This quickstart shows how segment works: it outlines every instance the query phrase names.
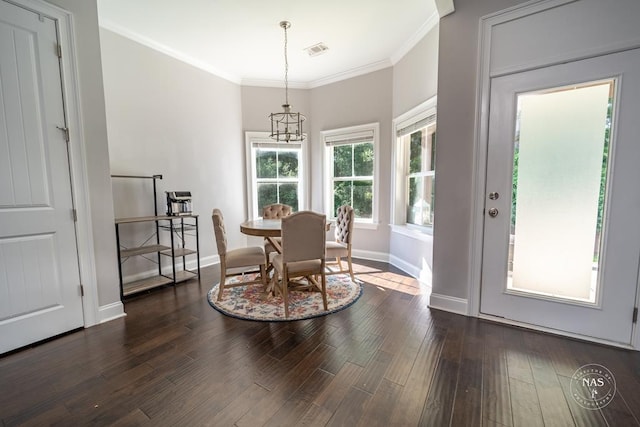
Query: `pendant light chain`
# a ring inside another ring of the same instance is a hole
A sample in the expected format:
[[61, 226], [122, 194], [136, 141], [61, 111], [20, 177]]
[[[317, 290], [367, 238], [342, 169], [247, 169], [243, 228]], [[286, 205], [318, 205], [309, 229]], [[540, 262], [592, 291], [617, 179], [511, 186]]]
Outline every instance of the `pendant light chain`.
[[287, 25], [285, 25], [284, 28], [284, 48], [285, 70], [285, 102], [288, 106], [289, 105], [288, 96], [288, 65], [287, 48], [288, 44], [287, 33]]

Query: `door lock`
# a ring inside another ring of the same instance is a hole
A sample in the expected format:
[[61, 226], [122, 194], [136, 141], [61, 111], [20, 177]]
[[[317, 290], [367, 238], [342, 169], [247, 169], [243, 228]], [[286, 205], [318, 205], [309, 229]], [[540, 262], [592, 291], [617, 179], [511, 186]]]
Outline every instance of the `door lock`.
[[497, 216], [499, 212], [497, 208], [493, 207], [494, 208], [490, 208], [488, 211], [489, 216], [494, 217], [496, 217]]
[[493, 200], [497, 200], [499, 197], [499, 193], [497, 192], [493, 192], [489, 193], [489, 199]]

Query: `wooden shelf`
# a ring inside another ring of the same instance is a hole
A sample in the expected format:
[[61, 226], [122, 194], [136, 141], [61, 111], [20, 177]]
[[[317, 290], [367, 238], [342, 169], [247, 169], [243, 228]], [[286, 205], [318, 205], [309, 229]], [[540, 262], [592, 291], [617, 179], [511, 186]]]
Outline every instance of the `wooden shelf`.
[[185, 281], [193, 278], [198, 277], [197, 273], [192, 272], [187, 270], [176, 271], [176, 276], [175, 281], [176, 283]]
[[122, 224], [152, 221], [171, 220], [183, 218], [194, 218], [199, 215], [187, 215], [175, 216], [163, 215], [161, 216], [145, 216], [135, 217], [115, 218], [115, 224]]
[[135, 293], [140, 292], [160, 286], [173, 283], [173, 279], [163, 276], [153, 276], [151, 277], [132, 282], [123, 284], [123, 295], [126, 296]]
[[146, 254], [159, 252], [168, 250], [170, 254], [170, 247], [163, 245], [150, 245], [148, 246], [144, 246], [120, 250], [120, 257], [123, 258], [133, 256]]
[[175, 248], [173, 252], [172, 252], [170, 248], [165, 248], [168, 250], [163, 250], [160, 254], [167, 256], [179, 257], [197, 253], [195, 252], [197, 251], [190, 249], [186, 248], [182, 248], [176, 247], [178, 248]]

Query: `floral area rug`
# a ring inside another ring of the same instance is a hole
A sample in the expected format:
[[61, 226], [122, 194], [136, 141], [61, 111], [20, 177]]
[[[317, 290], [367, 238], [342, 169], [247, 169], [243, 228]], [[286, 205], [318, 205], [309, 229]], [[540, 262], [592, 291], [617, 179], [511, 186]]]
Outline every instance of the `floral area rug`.
[[[265, 293], [262, 284], [256, 284], [229, 288], [224, 290], [222, 301], [217, 301], [219, 284], [214, 285], [207, 295], [208, 302], [215, 309], [226, 315], [246, 320], [263, 321], [286, 321], [307, 319], [327, 315], [344, 309], [355, 303], [362, 294], [362, 286], [358, 283], [352, 281], [349, 275], [330, 275], [326, 277], [327, 287], [328, 311], [324, 310], [320, 292], [302, 291], [289, 291], [289, 317], [285, 318], [283, 299], [280, 295], [275, 296]], [[229, 282], [242, 280], [241, 276], [230, 278]]]

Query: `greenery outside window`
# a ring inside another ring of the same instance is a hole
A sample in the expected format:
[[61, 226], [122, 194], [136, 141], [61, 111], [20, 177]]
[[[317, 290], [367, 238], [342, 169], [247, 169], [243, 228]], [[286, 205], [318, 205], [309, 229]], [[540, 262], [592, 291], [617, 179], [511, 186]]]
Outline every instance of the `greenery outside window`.
[[247, 193], [251, 198], [250, 207], [250, 218], [256, 218], [261, 217], [263, 207], [269, 204], [278, 203], [290, 205], [294, 212], [303, 209], [303, 158], [302, 147], [301, 143], [292, 143], [276, 142], [270, 139], [267, 133], [247, 132], [249, 160], [248, 158], [248, 168], [251, 173]]
[[336, 210], [341, 205], [349, 205], [353, 207], [356, 221], [373, 223], [377, 222], [375, 187], [377, 165], [376, 154], [378, 127], [377, 123], [373, 124], [322, 132], [322, 138], [325, 145], [326, 186], [325, 203], [328, 218], [334, 219]]

